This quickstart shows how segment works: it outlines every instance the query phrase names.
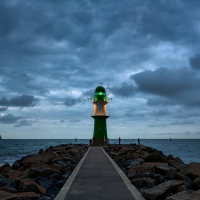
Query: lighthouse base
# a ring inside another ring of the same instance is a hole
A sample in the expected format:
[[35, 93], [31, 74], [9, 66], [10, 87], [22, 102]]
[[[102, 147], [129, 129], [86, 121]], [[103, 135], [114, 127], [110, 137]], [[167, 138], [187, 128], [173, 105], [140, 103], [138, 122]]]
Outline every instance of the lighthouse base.
[[107, 137], [106, 139], [102, 138], [93, 138], [92, 143], [91, 145], [94, 146], [106, 146], [109, 144], [109, 140]]

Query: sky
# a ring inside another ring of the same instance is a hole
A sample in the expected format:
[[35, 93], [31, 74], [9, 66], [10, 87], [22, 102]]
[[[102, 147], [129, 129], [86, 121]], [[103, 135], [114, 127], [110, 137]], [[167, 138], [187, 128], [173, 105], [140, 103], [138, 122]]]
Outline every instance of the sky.
[[95, 88], [101, 84], [106, 90], [108, 98], [113, 98], [107, 105], [107, 112], [111, 113], [107, 121], [108, 138], [112, 139], [120, 137], [124, 139], [132, 139], [139, 138], [144, 139], [165, 138], [200, 139], [200, 18], [200, 0], [174, 0], [87, 0], [76, 1], [72, 0], [8, 0], [0, 0], [0, 135], [5, 139], [70, 139], [79, 138], [85, 139], [92, 138], [93, 132], [94, 120], [91, 116], [93, 109], [93, 104], [88, 98], [93, 97]]

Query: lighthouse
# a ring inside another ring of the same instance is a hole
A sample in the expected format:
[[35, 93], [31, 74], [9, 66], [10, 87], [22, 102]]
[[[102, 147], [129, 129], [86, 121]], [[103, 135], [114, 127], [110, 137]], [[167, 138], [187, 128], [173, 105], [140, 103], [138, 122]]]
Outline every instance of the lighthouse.
[[108, 101], [112, 99], [107, 99], [106, 95], [106, 91], [104, 87], [100, 86], [99, 86], [95, 89], [94, 98], [93, 100], [92, 98], [92, 102], [94, 105], [94, 112], [91, 113], [91, 117], [95, 118], [94, 119], [94, 128], [93, 135], [92, 146], [100, 146], [107, 145], [108, 143], [107, 131], [106, 120], [110, 115], [106, 110], [106, 105], [110, 102]]

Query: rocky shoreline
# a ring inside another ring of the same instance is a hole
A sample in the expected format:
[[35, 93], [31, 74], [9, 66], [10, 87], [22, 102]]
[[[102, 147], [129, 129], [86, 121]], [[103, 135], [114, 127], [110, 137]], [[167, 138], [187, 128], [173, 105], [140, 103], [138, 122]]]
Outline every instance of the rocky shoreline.
[[27, 199], [36, 200], [50, 200], [54, 199], [76, 166], [88, 149], [88, 145], [82, 144], [73, 145], [69, 144], [67, 145], [60, 145], [52, 147], [52, 146], [45, 150], [41, 149], [36, 155], [29, 155], [24, 157], [19, 160], [15, 161], [12, 166], [5, 164], [0, 167], [0, 194], [1, 200], [23, 200]]
[[110, 156], [118, 165], [127, 176], [132, 183], [141, 193], [146, 200], [189, 200], [187, 199], [196, 200], [200, 200], [200, 163], [193, 162], [189, 164], [185, 164], [181, 159], [172, 155], [165, 156], [162, 152], [147, 146], [132, 144], [128, 145], [110, 145], [104, 148], [105, 150]]

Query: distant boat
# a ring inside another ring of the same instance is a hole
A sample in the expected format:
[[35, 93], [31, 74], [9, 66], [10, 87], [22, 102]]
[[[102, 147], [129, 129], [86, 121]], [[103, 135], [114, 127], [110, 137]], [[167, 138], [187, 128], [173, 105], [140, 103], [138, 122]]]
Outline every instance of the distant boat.
[[171, 141], [172, 141], [171, 137], [170, 140]]
[[0, 134], [0, 139], [2, 139], [1, 135]]

